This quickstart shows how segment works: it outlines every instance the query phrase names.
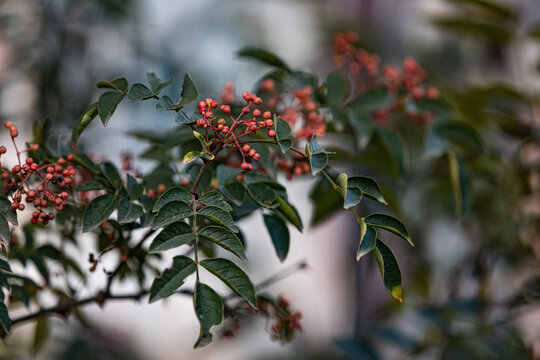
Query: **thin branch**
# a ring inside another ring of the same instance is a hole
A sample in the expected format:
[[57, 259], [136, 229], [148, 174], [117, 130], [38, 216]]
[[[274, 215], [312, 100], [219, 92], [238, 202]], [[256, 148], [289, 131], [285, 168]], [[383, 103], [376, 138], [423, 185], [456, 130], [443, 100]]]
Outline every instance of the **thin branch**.
[[[47, 308], [16, 318], [12, 320], [12, 325], [17, 325], [46, 315], [55, 314], [65, 317], [70, 313], [73, 308], [93, 303], [101, 305], [110, 300], [139, 300], [143, 297], [149, 294], [149, 290], [142, 290], [138, 292], [130, 294], [121, 294], [115, 295], [102, 291], [93, 296], [87, 297], [80, 300], [68, 299], [63, 299], [55, 306]], [[307, 268], [306, 260], [302, 260], [278, 272], [256, 285], [254, 290], [259, 291], [291, 275], [299, 270]], [[193, 290], [183, 289], [175, 292], [174, 294], [186, 295], [193, 296]], [[229, 300], [239, 297], [234, 292], [222, 298]]]

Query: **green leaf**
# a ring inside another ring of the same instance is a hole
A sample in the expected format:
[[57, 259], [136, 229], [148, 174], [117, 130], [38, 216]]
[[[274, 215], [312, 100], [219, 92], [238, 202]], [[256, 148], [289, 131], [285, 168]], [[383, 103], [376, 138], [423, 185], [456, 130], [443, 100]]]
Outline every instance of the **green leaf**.
[[187, 153], [186, 153], [183, 159], [183, 165], [188, 164], [202, 157], [203, 153], [199, 151], [191, 151]]
[[121, 199], [118, 209], [118, 222], [121, 224], [134, 222], [142, 216], [144, 212], [143, 207], [137, 204], [135, 204], [126, 199]]
[[197, 100], [198, 96], [198, 91], [195, 85], [191, 79], [188, 73], [184, 73], [182, 81], [182, 90], [181, 90], [179, 102], [175, 104], [172, 99], [168, 96], [164, 95], [159, 101], [156, 105], [156, 110], [175, 110], [177, 111], [183, 108], [184, 106]]
[[194, 130], [193, 133], [193, 134], [201, 144], [203, 148], [204, 149], [207, 145], [207, 143], [205, 137], [200, 133]]
[[244, 184], [237, 182], [232, 182], [223, 186], [219, 186], [220, 191], [222, 191], [227, 198], [236, 205], [239, 206], [244, 202], [246, 190]]
[[465, 122], [448, 120], [434, 122], [432, 130], [435, 134], [443, 138], [452, 143], [466, 147], [471, 151], [480, 153], [483, 152], [484, 146], [481, 136], [476, 130]]
[[37, 319], [34, 333], [34, 337], [32, 345], [32, 352], [35, 354], [42, 348], [45, 343], [49, 333], [48, 322], [48, 317], [42, 316]]
[[129, 197], [133, 200], [137, 199], [143, 194], [144, 190], [144, 186], [137, 181], [134, 177], [129, 174], [127, 174], [127, 190]]
[[128, 87], [128, 83], [126, 78], [119, 78], [112, 81], [101, 81], [97, 83], [97, 87], [100, 88], [109, 88], [118, 90], [124, 93], [127, 91]]
[[281, 262], [283, 262], [287, 256], [289, 251], [290, 241], [290, 236], [289, 231], [287, 226], [279, 217], [272, 215], [264, 214], [264, 221], [267, 229], [269, 233], [277, 255]]
[[130, 102], [145, 100], [153, 97], [154, 96], [150, 90], [144, 85], [139, 83], [137, 83], [132, 85], [128, 93], [128, 98]]
[[215, 156], [213, 153], [207, 152], [202, 152], [201, 155], [201, 157], [207, 160], [214, 160]]
[[103, 174], [107, 179], [111, 185], [115, 190], [119, 190], [122, 188], [123, 184], [122, 178], [121, 178], [119, 173], [115, 165], [110, 162], [105, 162], [105, 163], [101, 165], [101, 170]]
[[0, 212], [3, 213], [6, 218], [8, 222], [16, 226], [18, 225], [17, 216], [16, 212], [12, 210], [11, 209], [11, 202], [7, 197], [0, 195]]
[[181, 201], [187, 204], [191, 203], [191, 195], [183, 188], [178, 186], [176, 187], [172, 187], [166, 190], [158, 199], [155, 204], [153, 208], [153, 212], [159, 211], [164, 205], [170, 202], [175, 201]]
[[216, 170], [216, 174], [219, 184], [224, 185], [230, 182], [235, 180], [237, 175], [241, 173], [241, 169], [232, 168], [228, 167], [225, 165], [219, 164], [221, 165], [218, 165]]
[[105, 194], [93, 199], [90, 203], [85, 209], [82, 216], [83, 232], [87, 232], [95, 228], [108, 219], [116, 207], [118, 198], [111, 194]]
[[100, 170], [98, 166], [93, 162], [91, 158], [84, 154], [75, 154], [74, 157], [75, 163], [76, 163], [93, 172], [94, 173], [99, 173]]
[[192, 228], [189, 225], [182, 221], [178, 221], [171, 224], [165, 227], [155, 238], [150, 246], [149, 251], [151, 253], [168, 250], [172, 248], [178, 247], [182, 245], [187, 244], [195, 240], [195, 235]]
[[172, 295], [178, 288], [182, 286], [186, 278], [196, 270], [197, 266], [193, 261], [193, 260], [185, 256], [175, 256], [171, 267], [164, 270], [161, 275], [154, 280], [150, 289], [149, 303], [152, 303], [158, 300]]
[[348, 188], [356, 188], [360, 189], [363, 194], [364, 195], [374, 199], [386, 205], [387, 203], [383, 196], [381, 191], [376, 181], [370, 177], [358, 176], [350, 176], [348, 179]]
[[128, 94], [128, 98], [131, 102], [136, 101], [145, 100], [151, 98], [157, 98], [157, 96], [160, 92], [162, 90], [171, 83], [173, 79], [163, 82], [157, 77], [155, 73], [147, 73], [146, 76], [148, 82], [150, 86], [150, 89], [144, 85], [139, 83], [132, 85]]
[[27, 287], [14, 284], [11, 285], [11, 290], [16, 298], [22, 303], [29, 307], [32, 296], [30, 292]]
[[244, 248], [239, 238], [232, 232], [222, 227], [218, 226], [211, 225], [205, 227], [198, 232], [198, 235], [203, 237], [213, 242], [226, 250], [231, 252], [237, 256], [242, 260], [247, 261], [245, 253]]
[[499, 44], [506, 44], [511, 40], [512, 34], [508, 26], [500, 22], [496, 23], [492, 22], [489, 23], [484, 20], [479, 20], [472, 18], [453, 17], [438, 17], [433, 19], [433, 23], [442, 28], [448, 31], [453, 31], [457, 33], [462, 34], [471, 38], [476, 37], [480, 39], [486, 39]]
[[303, 227], [301, 219], [298, 213], [295, 208], [280, 196], [276, 196], [276, 201], [279, 205], [278, 207], [272, 210], [283, 216], [301, 232], [303, 231]]
[[374, 251], [375, 255], [383, 280], [383, 282], [387, 290], [389, 290], [393, 297], [402, 302], [401, 278], [401, 274], [398, 263], [390, 249], [383, 243], [377, 239]]
[[122, 99], [124, 98], [125, 94], [121, 92], [115, 91], [109, 91], [104, 93], [99, 97], [98, 104], [98, 113], [101, 120], [104, 126], [108, 126], [107, 125], [109, 121]]
[[471, 196], [470, 181], [467, 169], [462, 160], [453, 152], [448, 152], [449, 165], [449, 169], [454, 198], [456, 213], [459, 215], [464, 215], [470, 206], [471, 200]]
[[4, 270], [5, 271], [10, 272], [12, 271], [8, 262], [7, 261], [0, 258], [0, 269]]
[[156, 109], [159, 110], [176, 110], [182, 108], [177, 106], [170, 97], [166, 95], [165, 95], [160, 98], [160, 99], [156, 105]]
[[291, 129], [287, 121], [278, 116], [274, 115], [274, 127], [276, 134], [275, 138], [279, 145], [283, 153], [285, 153], [290, 150], [294, 143], [291, 137]]
[[0, 302], [0, 324], [6, 333], [9, 333], [11, 329], [12, 323], [10, 318], [8, 312], [7, 306], [2, 302]]
[[392, 97], [390, 93], [385, 89], [376, 90], [368, 91], [364, 93], [354, 100], [351, 105], [354, 110], [361, 113], [370, 113], [376, 110], [388, 107], [392, 101]]
[[257, 310], [257, 301], [254, 287], [249, 278], [241, 268], [229, 260], [221, 258], [216, 258], [212, 259], [205, 259], [200, 261], [200, 264], [209, 271], [218, 277], [237, 294], [245, 300], [253, 309]]
[[376, 245], [377, 236], [377, 232], [375, 228], [371, 227], [367, 227], [365, 232], [361, 238], [359, 244], [356, 259], [358, 261], [365, 255], [372, 251]]
[[212, 205], [222, 209], [223, 210], [229, 212], [233, 210], [231, 206], [226, 202], [222, 194], [218, 191], [213, 190], [204, 194], [200, 197], [198, 201], [200, 204], [207, 205]]
[[199, 210], [197, 214], [203, 216], [208, 219], [216, 223], [224, 226], [228, 228], [232, 231], [236, 233], [238, 230], [233, 221], [232, 216], [228, 212], [223, 210], [216, 206], [209, 205], [204, 207], [200, 210]]
[[271, 208], [279, 206], [279, 204], [275, 203], [276, 197], [277, 196], [274, 190], [269, 186], [263, 183], [256, 183], [254, 184], [250, 184], [246, 186], [249, 196], [254, 200], [256, 204], [267, 208]]
[[405, 170], [404, 149], [403, 141], [397, 133], [388, 129], [379, 127], [376, 131], [378, 135], [386, 149], [388, 153], [394, 161], [398, 168], [401, 173], [404, 173]]
[[336, 182], [340, 188], [344, 199], [344, 203], [343, 205], [344, 209], [348, 209], [357, 205], [361, 202], [363, 195], [361, 190], [356, 187], [352, 187], [348, 186], [348, 178], [346, 173], [342, 173], [337, 177]]
[[328, 162], [328, 155], [326, 151], [318, 144], [316, 136], [314, 134], [309, 144], [306, 145], [306, 153], [308, 157], [310, 164], [312, 175], [316, 175], [319, 172], [325, 168]]
[[156, 95], [163, 89], [170, 84], [173, 80], [172, 78], [164, 82], [153, 72], [147, 72], [146, 75], [147, 81], [154, 95]]
[[349, 94], [349, 84], [347, 79], [341, 71], [337, 70], [329, 74], [326, 80], [327, 100], [329, 104], [337, 104], [341, 102], [345, 101]]
[[182, 79], [182, 88], [178, 105], [183, 107], [184, 106], [197, 100], [199, 95], [196, 87], [189, 74], [185, 72]]
[[194, 348], [199, 348], [208, 345], [212, 340], [212, 335], [210, 332], [211, 326], [218, 325], [223, 321], [224, 308], [224, 304], [222, 299], [214, 290], [204, 283], [197, 282], [194, 291], [193, 301], [196, 315], [200, 323], [201, 328], [199, 337], [194, 346]]
[[276, 55], [266, 50], [254, 47], [245, 47], [237, 52], [237, 56], [244, 57], [255, 59], [267, 65], [281, 69], [289, 72], [291, 71], [285, 62]]
[[189, 117], [184, 111], [180, 110], [181, 111], [178, 111], [175, 117], [175, 121], [180, 124], [187, 125], [195, 123], [197, 120], [197, 118], [193, 117]]
[[391, 216], [383, 214], [373, 214], [365, 217], [365, 223], [371, 226], [384, 229], [389, 231], [403, 238], [409, 242], [413, 247], [414, 244], [404, 225], [397, 219]]
[[86, 191], [103, 190], [106, 188], [102, 183], [96, 180], [91, 180], [87, 182], [82, 184], [77, 185], [74, 189], [74, 191]]
[[86, 109], [82, 116], [78, 120], [75, 124], [72, 131], [71, 144], [75, 145], [78, 139], [84, 130], [92, 121], [98, 114], [98, 103], [96, 102]]
[[8, 222], [4, 213], [0, 211], [0, 238], [5, 244], [9, 244], [9, 243], [11, 236], [10, 228]]
[[154, 217], [152, 225], [152, 229], [160, 228], [193, 215], [191, 209], [185, 202], [179, 201], [172, 201], [168, 202], [160, 208], [159, 213]]

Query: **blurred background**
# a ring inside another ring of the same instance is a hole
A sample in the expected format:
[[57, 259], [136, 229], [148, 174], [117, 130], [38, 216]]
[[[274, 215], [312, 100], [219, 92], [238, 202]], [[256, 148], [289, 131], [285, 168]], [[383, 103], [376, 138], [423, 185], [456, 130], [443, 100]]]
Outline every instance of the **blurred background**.
[[[221, 339], [201, 350], [191, 350], [198, 330], [190, 299], [177, 297], [151, 305], [130, 301], [88, 306], [85, 312], [86, 328], [74, 321], [52, 320], [48, 340], [38, 354], [30, 353], [36, 324], [23, 325], [2, 347], [0, 357], [12, 359], [394, 359], [540, 359], [540, 278], [538, 272], [540, 249], [540, 168], [538, 91], [540, 83], [540, 0], [273, 0], [191, 1], [157, 0], [0, 0], [0, 121], [16, 122], [24, 138], [31, 136], [33, 122], [51, 119], [51, 132], [60, 142], [70, 139], [73, 123], [97, 96], [96, 82], [124, 76], [131, 82], [144, 82], [144, 72], [154, 71], [161, 79], [176, 78], [165, 92], [172, 96], [180, 85], [181, 73], [189, 72], [203, 97], [218, 97], [226, 82], [235, 82], [238, 93], [252, 89], [269, 68], [237, 57], [235, 51], [249, 44], [275, 52], [292, 67], [316, 72], [323, 79], [333, 69], [332, 44], [333, 34], [348, 29], [356, 31], [364, 48], [380, 55], [383, 64], [400, 64], [405, 56], [413, 56], [429, 74], [429, 82], [437, 86], [458, 117], [480, 131], [486, 143], [486, 154], [470, 160], [470, 208], [464, 216], [456, 216], [445, 201], [452, 190], [431, 178], [425, 167], [414, 167], [425, 158], [409, 156], [409, 174], [404, 181], [385, 181], [395, 194], [394, 208], [405, 220], [417, 245], [414, 249], [388, 237], [403, 271], [404, 302], [399, 304], [384, 291], [375, 261], [354, 261], [359, 229], [349, 213], [340, 212], [307, 228], [302, 235], [292, 228], [291, 252], [283, 264], [275, 256], [260, 219], [249, 218], [239, 224], [248, 240], [248, 271], [256, 283], [305, 259], [308, 267], [269, 287], [268, 292], [285, 295], [303, 315], [302, 332], [288, 345], [271, 342], [265, 322], [252, 322], [232, 340]], [[96, 120], [84, 134], [80, 146], [98, 158], [108, 158], [120, 165], [123, 153], [137, 155], [146, 150], [140, 141], [127, 135], [130, 130], [164, 131], [175, 126], [172, 115], [158, 113], [144, 104], [122, 104], [106, 129]], [[306, 223], [315, 215], [308, 194], [315, 180], [308, 176], [287, 183], [289, 195]], [[89, 272], [88, 293], [101, 287], [107, 276]], [[92, 245], [77, 254], [86, 270], [85, 259]], [[143, 171], [151, 168], [151, 160], [134, 164]], [[367, 171], [362, 164], [343, 165]]]

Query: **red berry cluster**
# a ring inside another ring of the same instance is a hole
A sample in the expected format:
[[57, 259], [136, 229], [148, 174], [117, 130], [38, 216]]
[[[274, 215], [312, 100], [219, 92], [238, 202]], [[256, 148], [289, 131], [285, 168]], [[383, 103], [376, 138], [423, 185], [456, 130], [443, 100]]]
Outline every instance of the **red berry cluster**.
[[358, 75], [363, 72], [368, 75], [375, 76], [379, 71], [380, 60], [379, 55], [371, 54], [362, 49], [357, 49], [356, 44], [359, 38], [357, 34], [351, 31], [344, 31], [346, 32], [336, 34], [334, 37], [334, 59], [338, 67], [346, 67], [349, 72], [354, 75]]
[[164, 193], [166, 189], [166, 185], [164, 184], [159, 184], [157, 188], [157, 190], [151, 189], [147, 189], [146, 194], [146, 196], [153, 198], [158, 198]]
[[269, 95], [269, 99], [267, 102], [268, 107], [276, 110], [281, 117], [289, 123], [293, 132], [294, 137], [300, 139], [304, 138], [308, 140], [315, 134], [321, 137], [326, 131], [326, 127], [323, 116], [319, 112], [318, 105], [313, 98], [313, 88], [309, 86], [293, 90], [286, 102], [282, 95], [276, 91], [275, 84], [273, 79], [266, 79], [260, 83], [259, 90]]
[[277, 165], [280, 169], [287, 177], [287, 179], [291, 180], [295, 174], [297, 176], [310, 173], [310, 166], [307, 160], [296, 153], [292, 153], [292, 163], [281, 156], [277, 161]]
[[[18, 164], [9, 169], [2, 167], [0, 162], [1, 176], [3, 183], [3, 192], [11, 198], [11, 209], [21, 211], [25, 209], [23, 202], [23, 198], [26, 203], [30, 203], [36, 208], [32, 215], [31, 222], [35, 224], [38, 223], [46, 225], [55, 218], [54, 213], [45, 211], [50, 206], [55, 206], [57, 211], [61, 211], [66, 204], [68, 193], [63, 191], [57, 193], [50, 189], [49, 185], [52, 184], [62, 188], [71, 183], [72, 179], [77, 172], [73, 166], [67, 163], [75, 161], [73, 155], [69, 155], [66, 159], [59, 157], [55, 163], [39, 165], [32, 157], [27, 157], [23, 164], [21, 161], [21, 154], [31, 150], [35, 151], [39, 149], [38, 145], [34, 144], [24, 150], [19, 151], [16, 144], [15, 139], [18, 135], [18, 129], [9, 121], [4, 124], [9, 130], [17, 156]], [[42, 182], [34, 188], [31, 187], [30, 180], [35, 180], [38, 176]], [[2, 145], [0, 148], [0, 156], [6, 153], [7, 149]]]
[[427, 78], [427, 74], [412, 57], [404, 58], [402, 70], [395, 66], [387, 66], [380, 71], [380, 58], [376, 55], [357, 48], [358, 35], [351, 31], [347, 31], [334, 36], [334, 57], [337, 65], [342, 68], [350, 74], [356, 90], [360, 94], [375, 87], [383, 86], [394, 97], [390, 106], [378, 110], [373, 113], [374, 120], [381, 125], [387, 124], [392, 113], [404, 113], [413, 121], [420, 124], [425, 124], [433, 121], [433, 115], [430, 111], [410, 110], [415, 107], [407, 104], [416, 104], [423, 99], [436, 99], [439, 95], [438, 88], [431, 86], [427, 87], [423, 84]]
[[221, 104], [227, 105], [233, 104], [235, 101], [235, 87], [233, 83], [231, 82], [227, 82], [229, 83], [226, 83], [223, 89], [220, 100]]
[[[240, 153], [242, 157], [241, 168], [246, 171], [253, 170], [253, 165], [247, 160], [260, 160], [260, 154], [248, 144], [241, 144], [238, 140], [247, 135], [253, 134], [259, 130], [266, 129], [268, 137], [275, 137], [276, 133], [272, 128], [274, 124], [272, 112], [268, 111], [262, 112], [260, 108], [250, 109], [253, 107], [258, 107], [263, 103], [262, 99], [255, 94], [244, 92], [242, 96], [246, 104], [242, 109], [239, 115], [235, 119], [231, 113], [231, 108], [228, 104], [219, 106], [218, 102], [210, 98], [198, 102], [199, 112], [203, 117], [197, 120], [197, 125], [205, 129], [206, 141], [209, 145], [211, 142], [209, 136], [211, 130], [214, 134], [216, 140], [225, 146], [237, 149]], [[218, 107], [228, 120], [224, 118], [215, 119], [214, 112]], [[205, 150], [210, 151], [209, 147]]]
[[300, 321], [302, 317], [302, 313], [299, 311], [291, 312], [289, 300], [282, 296], [281, 295], [278, 299], [273, 312], [273, 320], [274, 322], [271, 328], [271, 336], [273, 340], [282, 342], [283, 343], [291, 341], [295, 334], [297, 332], [301, 330], [301, 326]]

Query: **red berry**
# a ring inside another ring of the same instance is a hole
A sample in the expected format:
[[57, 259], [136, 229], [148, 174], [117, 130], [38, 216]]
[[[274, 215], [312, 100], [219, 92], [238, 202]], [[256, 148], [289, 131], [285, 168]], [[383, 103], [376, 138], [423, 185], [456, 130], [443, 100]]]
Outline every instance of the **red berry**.
[[18, 205], [18, 209], [21, 211], [23, 211], [25, 209], [25, 205], [21, 203]]
[[67, 161], [72, 162], [74, 161], [74, 155], [71, 154], [67, 156]]
[[17, 173], [21, 171], [21, 167], [18, 165], [14, 166], [12, 169], [12, 173]]
[[36, 163], [34, 163], [30, 165], [30, 169], [33, 171], [36, 171], [38, 167], [38, 164]]
[[33, 163], [33, 159], [29, 157], [30, 158], [27, 158], [25, 162], [27, 163], [25, 164], [31, 165]]
[[253, 101], [256, 105], [258, 105], [262, 104], [262, 99], [260, 97], [256, 97]]
[[204, 101], [200, 101], [198, 104], [198, 107], [201, 108], [206, 108], [206, 103]]
[[251, 94], [247, 92], [243, 92], [242, 96], [245, 101], [249, 101], [250, 99]]
[[32, 224], [36, 224], [38, 221], [38, 219], [36, 218], [31, 218], [31, 220], [30, 220]]
[[250, 149], [248, 155], [252, 157], [256, 154], [256, 150], [254, 149]]
[[263, 114], [263, 118], [265, 119], [269, 119], [273, 116], [272, 115], [270, 111], [265, 111]]
[[12, 125], [12, 122], [11, 121], [7, 121], [4, 126], [8, 129], [10, 129]]
[[260, 116], [261, 115], [261, 111], [259, 109], [255, 109], [254, 111], [253, 109], [253, 116], [256, 118]]
[[3, 154], [7, 152], [7, 150], [5, 146], [0, 146], [0, 154]]
[[269, 119], [265, 120], [265, 125], [268, 127], [272, 127], [273, 125], [273, 120]]
[[246, 144], [242, 147], [242, 151], [246, 153], [250, 151], [251, 148], [250, 145]]
[[218, 105], [217, 101], [213, 100], [215, 101], [212, 101], [210, 106], [213, 108], [217, 108], [218, 106]]
[[256, 160], [260, 160], [261, 157], [259, 153], [255, 153], [253, 156], [253, 159]]
[[231, 110], [229, 105], [222, 105], [221, 108], [222, 111], [227, 114], [230, 114]]
[[35, 144], [31, 145], [30, 149], [33, 151], [37, 151], [39, 149], [39, 145], [38, 144]]
[[268, 132], [268, 136], [271, 137], [275, 137], [276, 135], [275, 131], [273, 130], [269, 130]]
[[249, 170], [249, 166], [250, 164], [243, 162], [241, 165], [241, 169], [244, 170]]

